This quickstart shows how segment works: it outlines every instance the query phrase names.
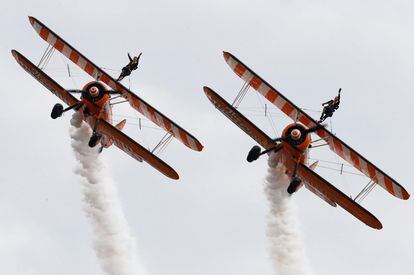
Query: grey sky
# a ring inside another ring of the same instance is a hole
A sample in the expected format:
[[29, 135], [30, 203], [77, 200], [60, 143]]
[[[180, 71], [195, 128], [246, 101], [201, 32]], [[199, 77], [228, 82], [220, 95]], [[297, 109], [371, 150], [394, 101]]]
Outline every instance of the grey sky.
[[[0, 71], [3, 87], [0, 140], [1, 163], [0, 184], [0, 274], [102, 274], [91, 247], [91, 231], [81, 210], [80, 184], [73, 172], [75, 161], [71, 151], [68, 131], [70, 115], [54, 122], [49, 118], [50, 108], [59, 100], [23, 71], [12, 58], [10, 51], [14, 47], [36, 64], [46, 46], [29, 24], [27, 15], [35, 16], [100, 66], [119, 69], [127, 60], [126, 53], [143, 51], [140, 68], [131, 78], [131, 89], [197, 137], [206, 148], [200, 153], [193, 152], [175, 140], [161, 157], [178, 171], [181, 177], [179, 182], [171, 181], [147, 165], [142, 165], [115, 148], [104, 151], [108, 168], [118, 185], [125, 214], [136, 237], [141, 258], [151, 275], [274, 274], [268, 256], [265, 230], [267, 207], [263, 191], [263, 181], [267, 168], [265, 159], [249, 165], [245, 160], [246, 154], [254, 142], [213, 107], [203, 93], [202, 86], [208, 85], [231, 102], [243, 83], [228, 67], [221, 54], [222, 50], [230, 51], [293, 101], [304, 108], [319, 109], [320, 103], [334, 96], [339, 87], [343, 88], [342, 106], [335, 116], [333, 127], [337, 135], [397, 180], [412, 194], [411, 162], [414, 151], [411, 138], [414, 134], [411, 124], [414, 83], [414, 40], [412, 35], [414, 4], [408, 1], [231, 1], [75, 1], [16, 1], [4, 3], [0, 15], [2, 29]], [[400, 201], [378, 187], [362, 205], [381, 220], [385, 229], [377, 231], [367, 227], [341, 209], [333, 209], [305, 189], [295, 195], [302, 231], [310, 263], [315, 274], [414, 274], [412, 253], [414, 225], [412, 200]], [[90, 78], [85, 76], [68, 79], [62, 71], [68, 62], [55, 53], [48, 72], [68, 88], [79, 87]], [[320, 168], [320, 173], [345, 192], [354, 194], [367, 180], [356, 177], [341, 177]], [[153, 145], [162, 132], [150, 129], [142, 133], [131, 125], [127, 132], [144, 145]], [[254, 91], [249, 91], [243, 106], [261, 106]], [[252, 120], [273, 135], [264, 117], [252, 116]], [[279, 132], [289, 120], [275, 115], [276, 128]], [[325, 149], [314, 156], [329, 156]], [[123, 114], [136, 115], [121, 107]], [[329, 154], [333, 161], [340, 160]], [[74, 72], [81, 72], [71, 65]]]

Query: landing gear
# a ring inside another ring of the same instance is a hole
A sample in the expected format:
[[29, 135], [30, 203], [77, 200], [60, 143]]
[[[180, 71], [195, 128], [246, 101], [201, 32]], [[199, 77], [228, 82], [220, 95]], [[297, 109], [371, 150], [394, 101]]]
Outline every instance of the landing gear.
[[91, 137], [88, 143], [88, 146], [92, 148], [95, 147], [101, 138], [102, 136], [99, 134], [95, 132], [94, 132]]
[[249, 152], [247, 157], [247, 161], [250, 162], [252, 162], [256, 160], [262, 155], [269, 153], [271, 151], [275, 152], [275, 153], [282, 149], [283, 147], [278, 145], [274, 147], [272, 147], [266, 150], [262, 151], [261, 152], [261, 148], [258, 146], [256, 145], [252, 147], [252, 148]]
[[83, 103], [79, 102], [80, 103], [75, 104], [64, 109], [62, 104], [59, 103], [55, 104], [52, 110], [51, 114], [51, 118], [54, 119], [55, 119], [62, 116], [63, 113], [69, 110], [74, 109], [77, 111], [83, 106]]
[[294, 194], [292, 193], [296, 192], [302, 181], [301, 179], [295, 176], [296, 177], [293, 177], [287, 189], [287, 192], [290, 194]]
[[248, 162], [252, 162], [258, 159], [260, 155], [261, 152], [261, 148], [259, 146], [255, 145], [256, 146], [253, 146], [251, 150], [250, 150], [248, 154], [247, 159]]
[[53, 108], [51, 114], [51, 118], [53, 119], [57, 119], [55, 118], [61, 117], [64, 111], [63, 105], [62, 105], [58, 103], [56, 104], [55, 104]]

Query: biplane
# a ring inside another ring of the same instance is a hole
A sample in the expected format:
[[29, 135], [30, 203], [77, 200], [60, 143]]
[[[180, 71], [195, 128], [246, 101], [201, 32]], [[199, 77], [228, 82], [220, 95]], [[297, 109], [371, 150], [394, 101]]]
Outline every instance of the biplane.
[[[162, 160], [121, 131], [125, 124], [125, 119], [113, 127], [112, 112], [112, 100], [116, 98], [123, 98], [132, 107], [148, 119], [166, 131], [168, 136], [163, 138], [164, 141], [174, 137], [180, 141], [186, 146], [196, 151], [201, 151], [203, 146], [196, 138], [170, 119], [132, 92], [87, 58], [54, 32], [34, 17], [29, 17], [29, 21], [39, 36], [49, 44], [47, 49], [56, 49], [96, 80], [84, 85], [83, 90], [66, 90], [44, 72], [40, 67], [35, 65], [16, 50], [12, 50], [12, 54], [21, 67], [25, 70], [44, 86], [68, 105], [67, 109], [58, 103], [52, 108], [51, 117], [55, 119], [61, 116], [65, 111], [74, 110], [83, 114], [83, 119], [92, 128], [93, 133], [89, 141], [89, 146], [94, 147], [99, 144], [104, 148], [108, 148], [113, 144], [138, 161], [145, 161], [167, 177], [174, 179], [180, 178], [177, 172]], [[80, 99], [74, 97], [74, 93], [80, 94]]]
[[251, 87], [293, 120], [291, 124], [287, 125], [282, 132], [281, 137], [271, 138], [242, 114], [231, 104], [227, 102], [219, 95], [208, 87], [204, 87], [204, 91], [211, 103], [242, 130], [259, 144], [253, 147], [247, 155], [247, 161], [251, 162], [256, 160], [262, 155], [278, 152], [277, 161], [283, 165], [290, 181], [287, 191], [290, 195], [304, 186], [333, 207], [339, 205], [362, 222], [375, 229], [382, 229], [382, 224], [378, 219], [354, 200], [346, 195], [315, 172], [317, 162], [309, 165], [309, 150], [312, 146], [311, 133], [319, 136], [318, 141], [324, 142], [334, 152], [370, 179], [370, 185], [365, 187], [359, 195], [364, 195], [372, 189], [374, 185], [379, 185], [395, 197], [406, 200], [410, 197], [407, 191], [397, 182], [376, 166], [329, 131], [259, 76], [252, 70], [229, 52], [223, 52], [225, 61], [236, 74], [245, 82], [243, 86], [247, 88]]

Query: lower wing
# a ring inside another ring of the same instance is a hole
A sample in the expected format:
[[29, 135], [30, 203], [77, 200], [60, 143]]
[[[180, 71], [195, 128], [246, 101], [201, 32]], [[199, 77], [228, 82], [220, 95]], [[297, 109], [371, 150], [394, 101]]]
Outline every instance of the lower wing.
[[303, 164], [299, 164], [297, 175], [308, 185], [312, 188], [316, 190], [324, 196], [333, 202], [339, 205], [351, 214], [364, 223], [369, 226], [376, 229], [381, 229], [382, 225], [380, 221], [368, 211], [347, 196], [316, 173], [309, 168]]
[[39, 82], [68, 105], [72, 106], [79, 102], [77, 99], [62, 87], [55, 81], [30, 61], [21, 54], [15, 50], [12, 50], [12, 54], [21, 67], [35, 78]]
[[122, 132], [116, 128], [105, 121], [100, 119], [98, 122], [97, 131], [99, 133], [106, 136], [112, 140], [117, 147], [135, 159], [139, 161], [143, 160], [162, 173], [166, 176], [172, 179], [179, 179], [177, 172], [162, 160], [156, 156]]

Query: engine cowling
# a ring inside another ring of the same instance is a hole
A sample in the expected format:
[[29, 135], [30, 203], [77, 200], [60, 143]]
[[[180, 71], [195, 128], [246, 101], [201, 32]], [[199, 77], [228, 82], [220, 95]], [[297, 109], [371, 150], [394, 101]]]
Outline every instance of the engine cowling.
[[307, 131], [307, 127], [301, 124], [295, 123], [293, 123], [284, 128], [284, 129], [282, 133], [283, 141], [292, 146], [302, 151], [304, 151], [309, 147], [311, 140], [310, 134]]

